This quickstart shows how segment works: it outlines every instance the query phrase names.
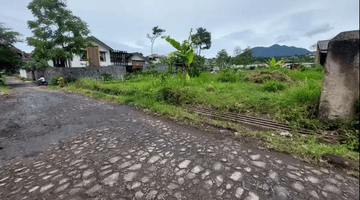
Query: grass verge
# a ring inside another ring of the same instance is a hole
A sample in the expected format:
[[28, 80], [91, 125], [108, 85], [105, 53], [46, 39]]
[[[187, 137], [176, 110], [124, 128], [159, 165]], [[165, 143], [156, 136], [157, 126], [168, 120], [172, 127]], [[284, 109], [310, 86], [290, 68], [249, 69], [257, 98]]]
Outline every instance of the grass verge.
[[[125, 79], [118, 80], [112, 79], [108, 81], [85, 78], [58, 89], [65, 91], [76, 92], [89, 96], [109, 101], [141, 108], [147, 111], [177, 120], [188, 120], [195, 126], [205, 122], [214, 125], [230, 128], [239, 131], [241, 137], [247, 136], [262, 139], [269, 147], [278, 151], [301, 156], [306, 161], [315, 163], [320, 161], [322, 156], [329, 154], [339, 155], [350, 159], [359, 163], [359, 151], [353, 151], [359, 148], [357, 123], [359, 119], [346, 122], [331, 122], [324, 125], [316, 119], [321, 90], [323, 71], [318, 69], [306, 71], [297, 71], [284, 69], [268, 70], [256, 70], [252, 71], [228, 69], [218, 74], [203, 73], [198, 77], [192, 77], [190, 81], [183, 80], [180, 75], [172, 76], [168, 74], [144, 75], [139, 74], [127, 75]], [[215, 120], [206, 120], [198, 115], [187, 112], [186, 107], [199, 105], [214, 108], [220, 112], [231, 111], [242, 113], [269, 114], [276, 121], [288, 123], [295, 129], [299, 127], [312, 129], [315, 134], [306, 136], [294, 135], [290, 137], [280, 136], [278, 132], [242, 131], [240, 127], [229, 127], [230, 122], [222, 122]], [[321, 135], [316, 134], [325, 130], [337, 130], [342, 139], [336, 143], [330, 144], [324, 141]], [[57, 87], [47, 86], [51, 88]]]
[[7, 77], [6, 75], [2, 75], [1, 77], [0, 86], [0, 95], [4, 94], [8, 94], [10, 90], [8, 86], [5, 85], [7, 81]]

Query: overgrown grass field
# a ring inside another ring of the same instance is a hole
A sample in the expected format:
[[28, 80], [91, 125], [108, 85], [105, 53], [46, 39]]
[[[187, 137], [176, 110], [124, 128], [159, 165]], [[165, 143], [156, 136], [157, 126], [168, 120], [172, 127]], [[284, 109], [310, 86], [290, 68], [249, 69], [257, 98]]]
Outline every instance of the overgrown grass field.
[[[93, 97], [144, 108], [151, 111], [177, 119], [189, 119], [195, 123], [201, 122], [202, 118], [195, 114], [188, 113], [186, 108], [197, 106], [214, 108], [220, 112], [233, 111], [241, 113], [266, 114], [276, 121], [288, 123], [295, 129], [299, 127], [311, 129], [315, 133], [309, 138], [292, 138], [288, 140], [295, 144], [298, 139], [300, 148], [289, 148], [282, 144], [284, 137], [275, 138], [263, 137], [266, 141], [273, 145], [275, 149], [289, 153], [294, 153], [308, 155], [319, 158], [321, 155], [329, 153], [338, 154], [359, 161], [358, 151], [358, 130], [356, 130], [356, 120], [348, 119], [352, 122], [334, 122], [323, 124], [317, 118], [317, 114], [321, 91], [323, 72], [321, 67], [298, 71], [283, 68], [271, 69], [241, 70], [227, 68], [217, 74], [203, 73], [198, 77], [192, 77], [188, 80], [182, 78], [181, 74], [171, 75], [164, 73], [157, 73], [145, 72], [137, 74], [127, 74], [124, 79], [113, 79], [108, 77], [106, 81], [87, 78], [81, 79], [63, 88], [68, 91], [74, 91], [89, 95]], [[337, 129], [346, 130], [348, 134], [344, 134], [339, 144], [333, 145], [320, 143], [316, 134], [326, 129], [332, 130]], [[313, 141], [308, 144], [300, 141]], [[258, 133], [250, 135], [258, 137]]]

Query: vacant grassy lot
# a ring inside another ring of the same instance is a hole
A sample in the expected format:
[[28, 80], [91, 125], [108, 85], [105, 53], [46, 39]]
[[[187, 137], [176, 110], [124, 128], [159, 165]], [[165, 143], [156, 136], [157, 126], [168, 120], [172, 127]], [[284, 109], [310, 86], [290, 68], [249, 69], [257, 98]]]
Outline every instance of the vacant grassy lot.
[[[348, 121], [334, 122], [323, 124], [316, 119], [320, 96], [323, 74], [322, 68], [309, 68], [304, 71], [297, 71], [281, 68], [279, 69], [258, 69], [253, 71], [232, 69], [226, 69], [217, 74], [203, 73], [198, 77], [193, 77], [189, 80], [183, 79], [180, 74], [176, 75], [171, 75], [163, 73], [155, 73], [145, 72], [138, 74], [126, 74], [125, 79], [115, 80], [107, 77], [107, 81], [87, 78], [79, 80], [63, 88], [63, 90], [79, 92], [90, 96], [124, 104], [141, 107], [151, 111], [177, 119], [189, 119], [194, 123], [200, 123], [204, 120], [196, 114], [189, 114], [186, 108], [197, 106], [214, 108], [220, 112], [231, 111], [242, 113], [266, 114], [276, 121], [288, 123], [295, 129], [299, 127], [307, 128], [314, 131], [314, 135], [286, 137], [264, 132], [248, 133], [242, 132], [236, 125], [212, 120], [211, 124], [223, 124], [249, 136], [259, 137], [266, 141], [270, 146], [280, 151], [304, 155], [311, 159], [318, 159], [325, 154], [337, 154], [359, 161], [359, 153], [352, 150], [358, 150], [358, 131], [355, 127], [359, 120], [349, 119]], [[341, 136], [338, 144], [330, 144], [324, 143], [318, 133], [327, 130], [338, 130]]]

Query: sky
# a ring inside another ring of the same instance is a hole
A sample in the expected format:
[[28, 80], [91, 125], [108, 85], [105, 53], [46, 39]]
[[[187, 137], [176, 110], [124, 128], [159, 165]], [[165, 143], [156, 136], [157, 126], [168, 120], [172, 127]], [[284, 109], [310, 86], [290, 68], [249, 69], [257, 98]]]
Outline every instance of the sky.
[[[67, 8], [87, 23], [92, 35], [96, 37], [109, 46], [116, 50], [131, 52], [140, 52], [148, 56], [151, 52], [151, 41], [145, 36], [150, 33], [155, 25], [167, 31], [162, 35], [169, 35], [178, 41], [182, 41], [188, 38], [190, 29], [204, 28], [212, 34], [212, 44], [210, 50], [203, 50], [200, 54], [208, 58], [215, 57], [218, 51], [226, 49], [229, 54], [233, 55], [235, 46], [240, 46], [241, 48], [262, 46], [267, 47], [277, 44], [304, 48], [313, 51], [310, 47], [319, 40], [331, 39], [339, 33], [344, 31], [359, 30], [359, 0], [353, 0], [255, 0], [133, 0], [129, 1], [119, 0], [67, 0]], [[23, 43], [15, 43], [16, 47], [26, 52], [31, 52], [34, 48], [27, 45], [25, 38], [33, 35], [27, 26], [27, 21], [34, 19], [27, 6], [32, 0], [0, 0], [0, 22], [4, 22], [4, 26], [12, 29], [22, 34]], [[163, 39], [157, 38], [154, 44], [154, 53], [161, 55], [166, 55], [175, 49]]]

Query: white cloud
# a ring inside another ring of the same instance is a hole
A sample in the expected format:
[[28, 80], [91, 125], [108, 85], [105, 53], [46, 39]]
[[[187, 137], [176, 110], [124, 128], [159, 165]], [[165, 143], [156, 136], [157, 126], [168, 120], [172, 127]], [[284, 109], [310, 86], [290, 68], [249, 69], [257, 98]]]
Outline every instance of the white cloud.
[[[266, 1], [262, 0], [196, 0], [185, 0], [181, 1], [173, 0], [137, 0], [129, 1], [107, 0], [100, 1], [90, 0], [74, 0], [68, 1], [68, 9], [88, 23], [92, 34], [110, 46], [118, 50], [130, 51], [138, 51], [146, 55], [150, 54], [150, 41], [146, 38], [146, 34], [151, 32], [152, 27], [157, 26], [166, 30], [165, 35], [169, 35], [179, 41], [187, 39], [190, 28], [204, 27], [212, 33], [212, 48], [201, 52], [207, 57], [213, 57], [220, 49], [225, 49], [231, 54], [237, 44], [243, 48], [259, 46], [270, 46], [276, 43], [284, 45], [307, 48], [318, 40], [329, 39], [342, 31], [359, 29], [359, 2], [354, 0], [320, 0], [316, 1], [310, 0], [295, 1], [283, 0]], [[0, 21], [5, 21], [5, 25], [23, 34], [25, 38], [31, 36], [31, 32], [27, 27], [26, 21], [32, 18], [31, 12], [26, 7], [31, 0], [15, 0], [9, 1], [1, 0]], [[162, 39], [158, 38], [154, 44], [154, 53], [166, 54], [174, 49]], [[30, 51], [34, 48], [26, 46], [26, 43], [15, 44], [24, 51]]]

